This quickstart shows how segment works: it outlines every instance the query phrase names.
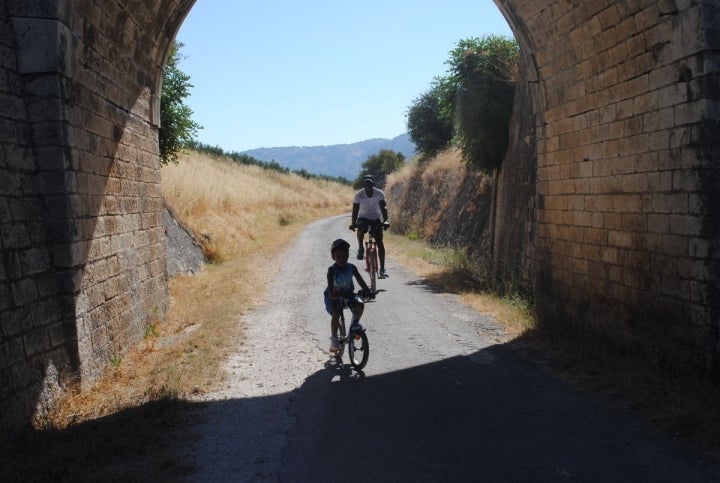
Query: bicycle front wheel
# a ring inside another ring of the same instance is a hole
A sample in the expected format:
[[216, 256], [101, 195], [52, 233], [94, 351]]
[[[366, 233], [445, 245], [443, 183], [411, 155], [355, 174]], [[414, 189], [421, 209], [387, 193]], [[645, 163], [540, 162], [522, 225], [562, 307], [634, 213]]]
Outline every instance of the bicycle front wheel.
[[359, 370], [364, 369], [369, 357], [369, 342], [365, 330], [360, 327], [353, 327], [351, 331], [348, 343], [349, 357], [352, 366]]
[[344, 353], [346, 342], [346, 329], [344, 316], [342, 313], [339, 320], [339, 350], [334, 354], [338, 360], [342, 360], [342, 357]]

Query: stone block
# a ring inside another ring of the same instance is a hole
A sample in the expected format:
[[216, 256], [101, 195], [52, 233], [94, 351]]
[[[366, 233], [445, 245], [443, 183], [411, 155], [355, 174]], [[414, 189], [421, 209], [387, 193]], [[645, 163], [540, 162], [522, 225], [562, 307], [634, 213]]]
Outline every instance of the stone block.
[[47, 274], [44, 276], [39, 277], [36, 281], [39, 295], [40, 298], [48, 298], [55, 297], [58, 293], [58, 289], [57, 282], [54, 276], [49, 275], [51, 274]]
[[26, 275], [34, 275], [43, 272], [49, 271], [51, 267], [51, 262], [47, 248], [34, 248], [20, 252], [22, 262], [23, 272]]
[[72, 60], [73, 36], [68, 27], [57, 20], [49, 19], [13, 17], [13, 26], [16, 36], [18, 71], [24, 74], [35, 74], [52, 72], [62, 74], [67, 77], [72, 77]]
[[47, 147], [39, 147], [37, 150], [37, 165], [40, 170], [66, 170], [70, 169], [70, 158], [67, 149], [59, 146], [51, 146]]
[[623, 231], [611, 230], [608, 234], [608, 244], [613, 247], [633, 249], [636, 247], [635, 239], [633, 234]]
[[622, 188], [624, 192], [646, 192], [648, 188], [648, 175], [643, 173], [641, 174], [627, 174], [622, 177]]
[[23, 361], [25, 357], [25, 353], [22, 340], [20, 337], [9, 339], [5, 339], [0, 347], [0, 373], [5, 371], [1, 371], [10, 367]]
[[[0, 277], [0, 314], [9, 309], [11, 305], [11, 297], [9, 285], [5, 277]], [[4, 319], [0, 316], [0, 320]], [[0, 329], [0, 333], [2, 332]]]
[[96, 358], [98, 352], [107, 348], [109, 344], [110, 339], [109, 335], [108, 330], [104, 325], [100, 326], [91, 332], [91, 342], [93, 350], [96, 354]]
[[3, 247], [6, 250], [14, 250], [27, 247], [29, 245], [28, 240], [29, 236], [28, 235], [27, 226], [23, 223], [4, 223], [1, 231]]
[[26, 278], [14, 281], [11, 285], [13, 302], [17, 306], [23, 306], [34, 302], [38, 300], [38, 295], [37, 286], [35, 280], [31, 278]]
[[697, 216], [677, 214], [672, 214], [670, 217], [670, 234], [683, 235], [694, 237], [700, 236], [702, 232], [702, 218]]
[[70, 244], [53, 246], [51, 249], [53, 254], [53, 260], [56, 267], [63, 268], [69, 268], [83, 266], [87, 257], [87, 249], [88, 243], [84, 241], [78, 241]]

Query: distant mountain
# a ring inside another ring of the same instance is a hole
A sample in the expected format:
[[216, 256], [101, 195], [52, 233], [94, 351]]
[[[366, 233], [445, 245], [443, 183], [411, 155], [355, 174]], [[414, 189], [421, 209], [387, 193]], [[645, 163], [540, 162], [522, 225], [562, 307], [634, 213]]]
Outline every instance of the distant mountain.
[[261, 161], [275, 162], [292, 170], [305, 170], [309, 173], [337, 177], [343, 177], [352, 181], [358, 176], [362, 165], [369, 157], [384, 149], [402, 153], [409, 161], [414, 155], [416, 148], [409, 135], [406, 133], [391, 139], [376, 138], [349, 144], [344, 144], [324, 146], [259, 148], [242, 152]]

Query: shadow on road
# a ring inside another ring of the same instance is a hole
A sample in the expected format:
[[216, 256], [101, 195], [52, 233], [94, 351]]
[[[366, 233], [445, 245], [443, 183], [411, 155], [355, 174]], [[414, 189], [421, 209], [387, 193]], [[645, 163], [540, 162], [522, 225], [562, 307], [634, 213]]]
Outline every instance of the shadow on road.
[[[518, 356], [510, 343], [429, 364], [389, 373], [366, 375], [331, 360], [294, 391], [273, 396], [202, 403], [159, 401], [60, 431], [36, 432], [2, 449], [2, 481], [158, 481], [190, 478], [206, 464], [231, 466], [249, 455], [239, 453], [254, 445], [262, 448], [262, 441], [243, 442], [245, 417], [280, 418], [289, 416], [293, 423], [281, 442], [258, 451], [274, 451], [273, 455], [257, 454], [250, 464], [258, 464], [258, 470], [243, 468], [244, 474], [283, 481], [331, 481], [341, 475], [350, 481], [566, 481], [720, 481], [717, 465], [674, 443], [631, 414], [614, 407], [598, 396], [577, 392], [542, 369]], [[204, 436], [194, 432], [195, 424], [210, 415], [228, 420], [223, 429], [227, 437], [218, 441], [216, 456], [227, 461], [194, 461], [191, 448]], [[270, 456], [280, 462], [273, 473], [266, 468]], [[368, 371], [382, 362], [372, 358]]]

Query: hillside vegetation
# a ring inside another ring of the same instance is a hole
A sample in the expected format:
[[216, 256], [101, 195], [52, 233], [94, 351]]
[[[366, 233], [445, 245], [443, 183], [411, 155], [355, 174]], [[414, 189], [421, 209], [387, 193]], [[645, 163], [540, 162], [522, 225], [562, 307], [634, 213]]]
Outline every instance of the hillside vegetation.
[[349, 209], [352, 192], [349, 186], [323, 179], [311, 179], [292, 173], [286, 173], [257, 166], [237, 163], [225, 157], [215, 157], [193, 151], [180, 157], [180, 164], [163, 166], [162, 171], [163, 194], [167, 204], [172, 207], [181, 220], [199, 236], [209, 258], [216, 261], [230, 261], [253, 252], [266, 244], [268, 236], [276, 236], [278, 230]]

